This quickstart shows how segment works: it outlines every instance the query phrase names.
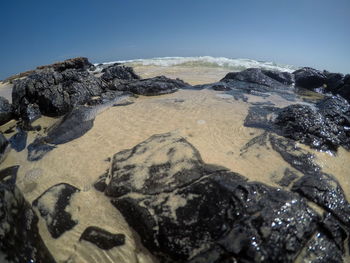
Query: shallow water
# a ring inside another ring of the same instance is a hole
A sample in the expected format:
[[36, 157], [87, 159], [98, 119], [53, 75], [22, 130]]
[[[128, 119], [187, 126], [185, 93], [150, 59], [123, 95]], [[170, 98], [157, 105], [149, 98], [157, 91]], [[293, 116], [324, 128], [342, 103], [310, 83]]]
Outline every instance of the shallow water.
[[[293, 103], [277, 95], [272, 95], [266, 98], [250, 95], [247, 102], [235, 100], [233, 96], [219, 91], [207, 90], [181, 90], [173, 94], [151, 97], [138, 97], [133, 104], [108, 108], [98, 114], [94, 122], [93, 128], [81, 137], [70, 142], [59, 145], [40, 160], [33, 162], [27, 161], [27, 149], [20, 152], [12, 151], [1, 166], [20, 165], [17, 182], [18, 186], [30, 203], [51, 186], [64, 182], [82, 190], [72, 198], [69, 209], [75, 219], [79, 221], [78, 225], [57, 239], [51, 238], [44, 221], [40, 218], [39, 229], [48, 247], [58, 262], [157, 262], [147, 250], [142, 247], [137, 236], [130, 228], [119, 212], [112, 205], [107, 197], [102, 193], [95, 191], [91, 185], [110, 167], [107, 158], [122, 150], [131, 148], [155, 134], [171, 132], [183, 137], [197, 149], [206, 163], [221, 165], [245, 176], [251, 180], [265, 183], [276, 187], [280, 187], [277, 183], [281, 178], [285, 169], [294, 170], [278, 153], [265, 146], [254, 145], [245, 151], [244, 146], [253, 138], [265, 132], [260, 129], [248, 128], [243, 125], [251, 103], [272, 101], [277, 107], [283, 107]], [[218, 81], [230, 70], [221, 68], [199, 67], [190, 69], [182, 66], [167, 67], [136, 65], [134, 70], [144, 78], [162, 75], [174, 78], [178, 77], [191, 84], [200, 84]], [[315, 151], [303, 145], [297, 145], [316, 155], [316, 163], [322, 167], [323, 171], [333, 174], [340, 182], [349, 201], [350, 193], [349, 163], [350, 153], [341, 148], [335, 156], [325, 153]], [[126, 237], [126, 244], [107, 251], [102, 250], [87, 242], [79, 242], [80, 235], [90, 225], [98, 226], [114, 233], [123, 233]], [[44, 117], [35, 122], [45, 128], [54, 123], [56, 119]], [[33, 141], [40, 132], [28, 132], [27, 145]], [[2, 132], [14, 125], [13, 121], [1, 127]], [[13, 133], [5, 135], [9, 138]]]

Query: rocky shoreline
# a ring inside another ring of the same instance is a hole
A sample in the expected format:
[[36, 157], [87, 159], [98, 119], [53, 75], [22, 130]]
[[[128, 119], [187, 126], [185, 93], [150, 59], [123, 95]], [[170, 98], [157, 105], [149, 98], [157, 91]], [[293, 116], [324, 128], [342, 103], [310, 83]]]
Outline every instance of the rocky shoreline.
[[[51, 151], [82, 136], [92, 128], [97, 114], [107, 108], [132, 103], [140, 96], [155, 96], [173, 93], [181, 89], [220, 91], [238, 101], [247, 102], [249, 95], [265, 98], [272, 93], [292, 103], [285, 107], [277, 107], [267, 101], [263, 103], [252, 103], [244, 122], [244, 126], [262, 129], [263, 133], [251, 139], [241, 151], [243, 155], [257, 145], [270, 149], [280, 156], [293, 170], [286, 168], [278, 187], [273, 187], [260, 182], [256, 182], [225, 167], [204, 162], [198, 149], [184, 138], [172, 132], [156, 134], [129, 149], [115, 153], [109, 160], [109, 168], [103, 176], [96, 175], [95, 191], [101, 192], [123, 216], [129, 225], [139, 236], [142, 244], [161, 262], [343, 262], [350, 249], [350, 206], [341, 184], [334, 175], [325, 172], [314, 160], [314, 154], [298, 145], [303, 144], [317, 150], [336, 155], [340, 147], [350, 151], [350, 76], [307, 68], [303, 68], [291, 73], [258, 69], [254, 68], [227, 74], [220, 82], [193, 86], [179, 79], [172, 79], [162, 76], [143, 79], [130, 67], [118, 63], [106, 66], [100, 71], [85, 58], [77, 58], [45, 66], [10, 79], [13, 84], [12, 104], [0, 96], [0, 126], [15, 118], [17, 132], [10, 138], [0, 132], [0, 164], [4, 161], [10, 151], [28, 151], [27, 160], [32, 163], [42, 159]], [[80, 194], [81, 189], [64, 182], [51, 186], [30, 204], [15, 184], [19, 166], [0, 168], [0, 258], [12, 262], [56, 262], [39, 233], [37, 224], [39, 216], [43, 219], [52, 238], [56, 239], [79, 224], [70, 213], [71, 199]], [[108, 250], [125, 245], [126, 236], [121, 233], [113, 233], [94, 225], [86, 227], [78, 242], [90, 242], [102, 250]], [[59, 118], [50, 128], [33, 125], [42, 116]], [[300, 95], [306, 90], [322, 94], [320, 98], [311, 100]], [[34, 141], [27, 145], [27, 132], [41, 131]], [[320, 210], [315, 209], [310, 203], [318, 206]]]

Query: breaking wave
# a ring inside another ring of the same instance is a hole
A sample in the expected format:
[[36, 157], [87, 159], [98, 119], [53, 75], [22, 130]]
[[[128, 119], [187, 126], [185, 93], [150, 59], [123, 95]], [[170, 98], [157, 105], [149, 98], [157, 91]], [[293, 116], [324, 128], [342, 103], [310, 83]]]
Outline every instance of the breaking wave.
[[292, 72], [298, 69], [296, 66], [279, 64], [272, 62], [258, 61], [250, 59], [234, 59], [223, 57], [200, 56], [198, 57], [163, 57], [148, 59], [143, 59], [125, 60], [109, 62], [101, 63], [104, 64], [123, 63], [127, 64], [131, 64], [131, 66], [151, 66], [170, 67], [174, 66], [193, 67], [220, 67], [229, 69], [233, 71], [240, 71], [249, 68], [260, 68], [264, 69], [284, 71], [288, 72]]

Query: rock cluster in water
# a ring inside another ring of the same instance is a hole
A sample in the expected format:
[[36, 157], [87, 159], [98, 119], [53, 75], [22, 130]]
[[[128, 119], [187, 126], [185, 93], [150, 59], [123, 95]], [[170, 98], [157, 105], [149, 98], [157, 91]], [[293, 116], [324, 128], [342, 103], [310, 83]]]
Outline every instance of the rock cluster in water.
[[[196, 89], [208, 88], [225, 92], [238, 100], [248, 101], [247, 95], [251, 94], [265, 98], [272, 93], [294, 102], [303, 88], [326, 94], [315, 103], [293, 104], [281, 109], [270, 103], [253, 103], [244, 122], [245, 126], [263, 129], [263, 133], [250, 140], [241, 150], [242, 156], [256, 146], [272, 149], [288, 163], [280, 180], [275, 182], [282, 188], [272, 187], [259, 182], [251, 182], [244, 176], [217, 165], [204, 163], [197, 149], [184, 138], [174, 133], [157, 134], [129, 149], [116, 153], [110, 160], [110, 167], [106, 173], [98, 178], [94, 187], [106, 195], [140, 237], [142, 244], [161, 262], [186, 262], [190, 263], [211, 262], [293, 262], [297, 260], [312, 262], [342, 262], [344, 254], [347, 250], [350, 228], [350, 205], [339, 182], [332, 174], [326, 173], [314, 161], [315, 155], [297, 146], [296, 141], [320, 150], [336, 152], [340, 146], [350, 151], [350, 78], [341, 74], [304, 68], [291, 73], [266, 70], [254, 68], [227, 74], [220, 82], [192, 87]], [[190, 85], [178, 79], [174, 80], [163, 76], [146, 79], [142, 79], [129, 67], [120, 64], [104, 65], [100, 72], [85, 58], [76, 58], [38, 68], [21, 75], [22, 79], [10, 78], [14, 84], [12, 106], [6, 99], [0, 98], [0, 126], [13, 118], [18, 119], [17, 132], [9, 139], [0, 132], [0, 164], [12, 148], [16, 153], [28, 149], [28, 161], [37, 161], [56, 147], [82, 136], [93, 127], [95, 115], [104, 108], [114, 106], [133, 94], [151, 96], [175, 92]], [[79, 188], [63, 182], [50, 187], [29, 204], [15, 184], [18, 166], [0, 170], [0, 258], [17, 262], [55, 262], [40, 236], [37, 224], [40, 216], [51, 236], [55, 240], [80, 224], [75, 218], [74, 198], [82, 193]], [[88, 242], [103, 250], [116, 249], [124, 244], [127, 237], [121, 233], [113, 233], [92, 224], [81, 233], [79, 242]], [[27, 130], [41, 129], [30, 124], [41, 116], [62, 117], [27, 146]], [[312, 202], [322, 209], [322, 214], [311, 207]]]
[[[120, 152], [113, 156], [108, 174], [104, 178], [105, 187], [99, 189], [111, 198], [112, 203], [123, 215], [127, 221], [139, 234], [144, 245], [163, 262], [244, 262], [293, 262], [301, 252], [304, 258], [312, 258], [316, 255], [323, 262], [341, 262], [347, 230], [350, 225], [350, 207], [338, 182], [333, 176], [322, 173], [321, 168], [314, 164], [311, 157], [296, 146], [292, 141], [270, 134], [265, 138], [282, 157], [294, 167], [306, 174], [295, 181], [290, 191], [275, 188], [256, 182], [249, 182], [246, 178], [223, 167], [205, 164], [194, 147], [183, 138], [170, 133], [155, 135], [131, 149]], [[314, 202], [330, 212], [324, 216], [320, 215], [307, 204], [307, 200]]]

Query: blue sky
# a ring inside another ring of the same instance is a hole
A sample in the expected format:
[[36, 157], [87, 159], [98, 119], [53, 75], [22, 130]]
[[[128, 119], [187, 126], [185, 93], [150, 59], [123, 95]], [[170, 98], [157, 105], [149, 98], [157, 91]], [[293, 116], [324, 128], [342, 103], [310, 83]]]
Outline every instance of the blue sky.
[[39, 65], [46, 64], [76, 56], [86, 56], [93, 62], [100, 62], [124, 59], [147, 58], [165, 56], [197, 56], [201, 55], [222, 56], [233, 58], [248, 58], [302, 66], [308, 66], [346, 73], [350, 73], [350, 0], [208, 0], [102, 0], [98, 1], [82, 0], [62, 0], [58, 1], [48, 0], [3, 0], [0, 4], [0, 80], [12, 74], [31, 69]]

